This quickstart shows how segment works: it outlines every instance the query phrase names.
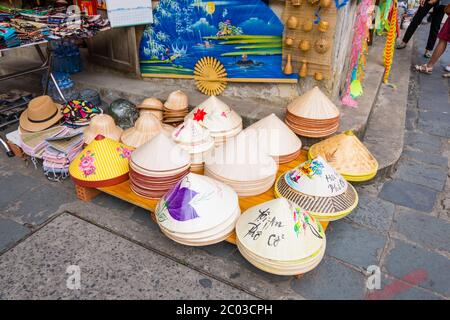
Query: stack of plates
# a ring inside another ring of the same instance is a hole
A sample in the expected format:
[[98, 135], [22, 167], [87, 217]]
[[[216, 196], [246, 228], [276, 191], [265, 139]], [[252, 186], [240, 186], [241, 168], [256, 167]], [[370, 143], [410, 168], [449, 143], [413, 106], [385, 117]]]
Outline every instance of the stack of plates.
[[262, 194], [271, 188], [275, 181], [278, 168], [277, 164], [274, 159], [258, 148], [258, 145], [253, 142], [244, 131], [241, 134], [213, 150], [207, 157], [205, 163], [205, 174], [230, 186], [242, 197], [248, 197]]
[[317, 86], [300, 97], [294, 100], [287, 108], [286, 118], [285, 120], [287, 125], [297, 134], [307, 137], [317, 138], [329, 136], [337, 131], [340, 121], [340, 111], [328, 97], [327, 97]]
[[165, 103], [163, 109], [163, 122], [175, 126], [183, 122], [184, 118], [188, 113], [188, 97], [183, 91], [177, 90], [179, 91], [172, 92]]
[[256, 140], [254, 141], [280, 164], [288, 163], [298, 158], [301, 151], [302, 142], [294, 132], [274, 114], [272, 114], [249, 127], [244, 131], [247, 132], [255, 131], [251, 134], [255, 134]]
[[156, 220], [162, 231], [166, 236], [175, 241], [182, 244], [192, 246], [204, 246], [214, 244], [223, 241], [233, 233], [237, 220], [240, 216], [240, 209], [237, 195], [231, 188], [215, 180], [196, 174], [191, 173], [177, 183], [175, 187], [160, 200], [156, 209]]
[[214, 148], [214, 140], [211, 136], [208, 130], [200, 125], [194, 120], [189, 119], [173, 131], [172, 138], [177, 144], [191, 155], [191, 172], [197, 172], [199, 173], [203, 171], [205, 158], [208, 153]]
[[158, 120], [162, 122], [163, 120], [163, 110], [164, 106], [162, 102], [159, 100], [155, 98], [151, 97], [146, 99], [138, 106], [137, 107], [139, 110], [141, 115], [145, 113], [150, 113], [154, 115]]
[[216, 146], [221, 145], [229, 139], [239, 134], [243, 128], [242, 118], [226, 104], [213, 95], [193, 110], [185, 119], [192, 119], [198, 122], [209, 130], [212, 137], [214, 138]]
[[251, 264], [264, 271], [279, 275], [300, 275], [312, 270], [320, 263], [324, 255], [326, 246], [326, 238], [322, 226], [308, 213], [284, 198], [270, 201], [249, 209], [240, 217], [236, 225], [237, 245], [240, 252]]
[[275, 185], [275, 193], [277, 197], [284, 197], [293, 202], [301, 208], [307, 211], [317, 219], [321, 221], [332, 221], [340, 219], [351, 213], [356, 207], [358, 203], [358, 196], [356, 191], [353, 186], [346, 181], [339, 173], [319, 156], [317, 158], [308, 161], [280, 176]]
[[309, 151], [309, 157], [314, 158], [320, 155], [331, 165], [348, 181], [357, 181], [357, 182], [370, 180], [376, 175], [378, 168], [378, 162], [362, 142], [354, 135], [352, 131], [347, 131], [347, 132], [334, 136], [312, 146]]
[[135, 148], [137, 148], [149, 141], [154, 137], [160, 133], [163, 129], [159, 120], [151, 113], [141, 113], [133, 128], [128, 129], [124, 131], [121, 137], [121, 141], [126, 144]]
[[173, 142], [166, 134], [160, 133], [151, 140], [134, 151], [131, 157], [130, 164], [130, 186], [133, 192], [143, 197], [151, 199], [159, 199], [189, 172], [190, 164], [190, 155]]

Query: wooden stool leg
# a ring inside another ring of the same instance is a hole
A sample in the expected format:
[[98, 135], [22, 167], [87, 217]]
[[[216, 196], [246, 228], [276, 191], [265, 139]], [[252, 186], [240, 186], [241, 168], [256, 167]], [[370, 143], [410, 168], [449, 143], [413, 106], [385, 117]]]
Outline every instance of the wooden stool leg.
[[100, 192], [99, 190], [91, 188], [84, 187], [82, 186], [76, 185], [76, 192], [78, 199], [88, 202], [92, 200], [96, 197], [97, 197]]

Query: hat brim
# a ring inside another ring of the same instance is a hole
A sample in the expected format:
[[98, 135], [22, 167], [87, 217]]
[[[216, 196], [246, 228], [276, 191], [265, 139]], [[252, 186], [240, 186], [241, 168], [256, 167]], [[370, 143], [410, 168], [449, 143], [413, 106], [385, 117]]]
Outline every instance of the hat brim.
[[120, 141], [120, 139], [123, 133], [123, 129], [120, 129], [122, 128], [116, 126], [110, 133], [106, 134], [99, 133], [94, 132], [88, 127], [84, 132], [84, 141], [87, 145], [88, 144], [94, 140], [99, 134], [116, 141]]
[[28, 109], [23, 112], [22, 113], [19, 120], [20, 127], [26, 131], [31, 132], [37, 132], [42, 131], [49, 128], [57, 123], [63, 118], [62, 110], [63, 106], [55, 103], [54, 105], [57, 107], [58, 111], [55, 115], [55, 116], [48, 120], [44, 122], [38, 122], [40, 123], [30, 121], [28, 117]]

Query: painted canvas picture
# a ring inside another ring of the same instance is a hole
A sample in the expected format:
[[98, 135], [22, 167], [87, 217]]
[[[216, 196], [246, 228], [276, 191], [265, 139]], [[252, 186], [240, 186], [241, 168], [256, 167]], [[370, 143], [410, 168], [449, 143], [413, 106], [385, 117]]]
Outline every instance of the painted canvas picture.
[[270, 8], [262, 0], [223, 0], [213, 1], [191, 0], [161, 0], [153, 11], [154, 20], [152, 24], [147, 26], [142, 37], [140, 47], [140, 59], [142, 76], [147, 77], [192, 78], [196, 63], [203, 57], [208, 56], [215, 57], [224, 65], [229, 78], [260, 79], [286, 80], [291, 78], [294, 83], [297, 75], [286, 76], [282, 71], [282, 36], [284, 27], [281, 21]]

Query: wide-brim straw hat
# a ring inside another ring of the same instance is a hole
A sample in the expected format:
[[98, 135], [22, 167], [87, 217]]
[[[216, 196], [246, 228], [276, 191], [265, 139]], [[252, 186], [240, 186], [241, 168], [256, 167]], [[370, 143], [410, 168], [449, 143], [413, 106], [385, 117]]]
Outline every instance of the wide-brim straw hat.
[[21, 128], [27, 131], [32, 132], [38, 132], [46, 129], [56, 124], [62, 119], [63, 115], [61, 111], [63, 106], [55, 103], [49, 96], [40, 96], [30, 101], [26, 110], [21, 114], [19, 122]]
[[102, 114], [93, 118], [88, 128], [84, 132], [84, 141], [87, 145], [91, 142], [99, 135], [109, 138], [115, 141], [119, 141], [124, 130], [117, 126], [116, 125], [114, 119], [110, 115]]
[[127, 145], [136, 148], [144, 144], [160, 133], [163, 129], [158, 119], [152, 114], [148, 113], [143, 113], [136, 122], [134, 127], [124, 131], [121, 137], [121, 141]]

